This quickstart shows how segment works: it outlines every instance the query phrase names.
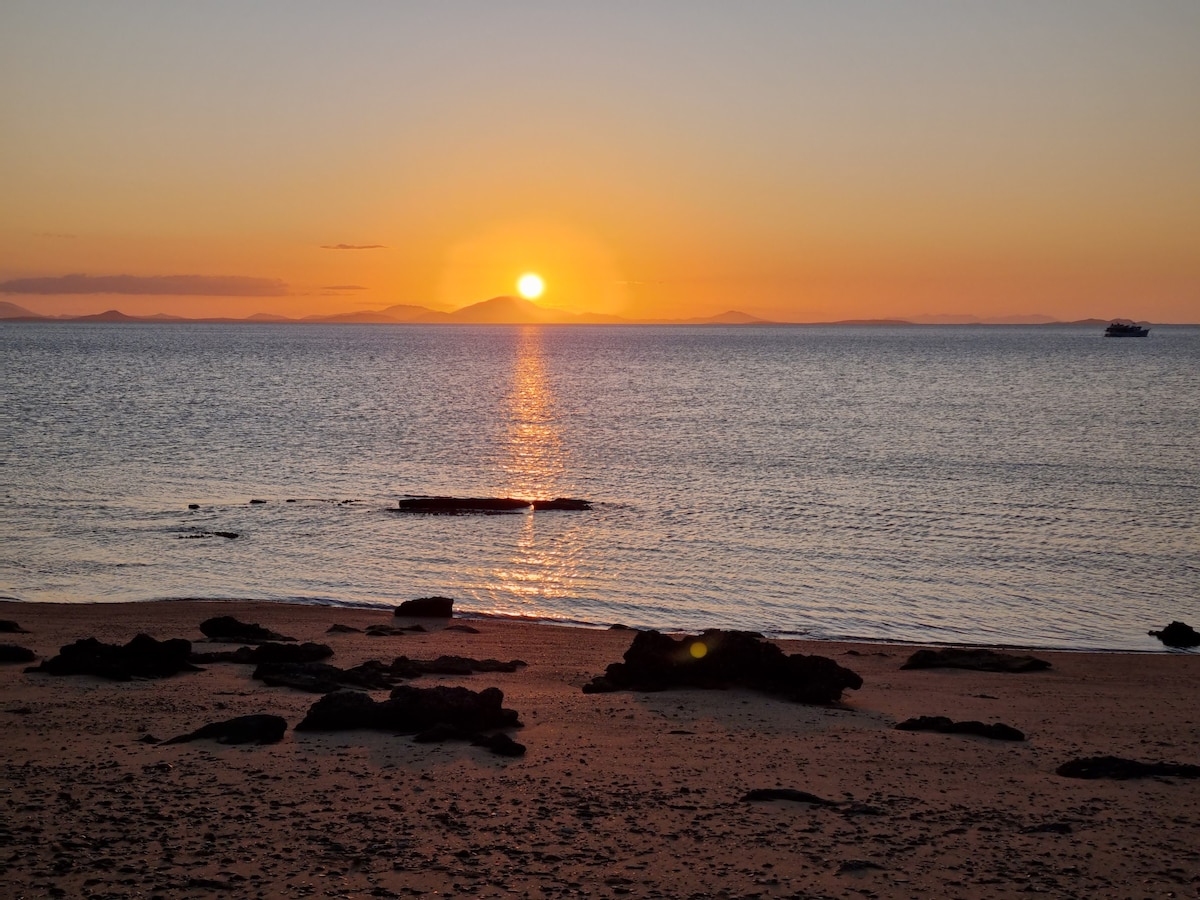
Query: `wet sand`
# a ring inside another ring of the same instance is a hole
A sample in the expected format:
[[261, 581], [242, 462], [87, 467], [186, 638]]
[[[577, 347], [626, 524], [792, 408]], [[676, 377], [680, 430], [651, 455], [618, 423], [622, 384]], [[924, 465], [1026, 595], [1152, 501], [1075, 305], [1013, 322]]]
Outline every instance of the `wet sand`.
[[[388, 612], [256, 603], [168, 603], [78, 606], [0, 603], [0, 619], [14, 619], [31, 633], [0, 635], [47, 658], [79, 637], [124, 643], [138, 633], [200, 641], [199, 622], [223, 614], [335, 648], [334, 665], [448, 654], [528, 662], [515, 673], [421, 677], [414, 685], [498, 686], [525, 725], [512, 733], [527, 755], [508, 760], [466, 743], [416, 744], [410, 738], [365, 731], [318, 734], [292, 731], [317, 696], [252, 681], [252, 666], [224, 663], [159, 681], [109, 682], [90, 677], [25, 674], [23, 664], [0, 665], [0, 804], [0, 895], [7, 897], [412, 897], [1006, 897], [1036, 893], [1059, 897], [1200, 897], [1200, 779], [1076, 780], [1055, 775], [1057, 766], [1077, 756], [1114, 755], [1151, 762], [1200, 763], [1200, 654], [1033, 653], [1054, 665], [1049, 671], [1019, 674], [900, 669], [912, 647], [788, 641], [785, 649], [828, 656], [861, 674], [865, 683], [838, 707], [802, 706], [743, 690], [584, 695], [580, 688], [628, 648], [632, 634], [476, 619], [477, 635], [444, 629], [395, 637], [325, 633], [330, 625], [395, 624]], [[283, 715], [290, 727], [281, 744], [230, 747], [207, 741], [165, 746], [140, 742], [147, 733], [163, 740], [211, 722], [255, 712]], [[920, 714], [1005, 723], [1026, 732], [1026, 742], [894, 730], [895, 723]], [[755, 788], [795, 788], [835, 803], [745, 802]]]

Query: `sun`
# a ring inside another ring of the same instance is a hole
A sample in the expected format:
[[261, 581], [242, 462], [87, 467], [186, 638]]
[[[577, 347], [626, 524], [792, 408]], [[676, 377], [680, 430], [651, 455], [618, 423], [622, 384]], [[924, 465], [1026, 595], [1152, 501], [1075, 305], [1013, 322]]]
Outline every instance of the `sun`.
[[517, 280], [517, 289], [519, 293], [523, 298], [531, 300], [538, 298], [543, 292], [545, 287], [543, 279], [535, 273], [525, 273]]

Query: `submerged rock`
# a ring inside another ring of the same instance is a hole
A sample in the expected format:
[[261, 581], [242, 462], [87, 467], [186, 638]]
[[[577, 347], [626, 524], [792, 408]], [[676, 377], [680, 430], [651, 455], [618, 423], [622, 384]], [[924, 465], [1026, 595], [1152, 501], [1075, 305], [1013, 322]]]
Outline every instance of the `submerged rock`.
[[586, 499], [560, 497], [546, 500], [533, 500], [531, 504], [535, 511], [561, 510], [566, 511], [586, 511], [592, 509], [591, 503]]
[[0, 633], [29, 633], [26, 629], [22, 628], [15, 620], [0, 620]]
[[1182, 622], [1173, 621], [1162, 630], [1148, 632], [1150, 636], [1156, 637], [1166, 646], [1182, 648], [1200, 646], [1200, 633], [1190, 626]]
[[989, 649], [971, 648], [948, 648], [939, 650], [924, 649], [914, 652], [900, 669], [947, 668], [958, 668], [984, 671], [1018, 673], [1039, 671], [1051, 668], [1051, 664], [1047, 661], [1031, 656], [1022, 656], [997, 652]]
[[184, 639], [159, 641], [145, 634], [139, 634], [124, 646], [105, 644], [93, 637], [77, 641], [61, 648], [57, 656], [25, 671], [56, 675], [91, 675], [111, 680], [128, 681], [134, 678], [165, 678], [183, 672], [202, 671], [190, 662], [191, 642]]
[[979, 736], [997, 740], [1022, 741], [1026, 739], [1024, 733], [1003, 723], [988, 724], [974, 720], [956, 722], [947, 717], [939, 716], [924, 716], [905, 720], [894, 727], [898, 730], [913, 731], [929, 731], [941, 733], [955, 733]]
[[710, 688], [747, 687], [798, 702], [820, 704], [840, 701], [843, 690], [861, 688], [862, 680], [858, 674], [825, 657], [796, 654], [787, 655], [778, 647], [756, 634], [739, 631], [708, 630], [699, 635], [676, 639], [655, 631], [637, 632], [623, 662], [610, 664], [604, 674], [583, 687], [584, 693], [597, 693], [619, 690], [655, 691], [679, 687]]

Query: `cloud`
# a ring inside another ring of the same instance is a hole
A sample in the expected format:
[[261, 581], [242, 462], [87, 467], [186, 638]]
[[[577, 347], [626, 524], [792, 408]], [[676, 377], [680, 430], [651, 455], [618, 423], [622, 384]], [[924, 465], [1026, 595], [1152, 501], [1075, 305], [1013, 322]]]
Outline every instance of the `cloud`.
[[365, 286], [350, 284], [345, 284], [343, 285], [333, 285], [323, 286], [321, 290], [332, 291], [355, 291], [368, 290]]
[[386, 249], [386, 245], [371, 244], [367, 245], [360, 245], [340, 243], [333, 245], [321, 245], [321, 249], [334, 250], [363, 250]]
[[16, 279], [0, 282], [0, 293], [50, 295], [79, 294], [169, 295], [192, 296], [279, 296], [288, 294], [287, 286], [282, 280], [239, 276], [214, 276], [192, 275], [146, 276], [121, 275], [109, 276], [89, 276], [85, 274], [72, 274], [63, 276]]

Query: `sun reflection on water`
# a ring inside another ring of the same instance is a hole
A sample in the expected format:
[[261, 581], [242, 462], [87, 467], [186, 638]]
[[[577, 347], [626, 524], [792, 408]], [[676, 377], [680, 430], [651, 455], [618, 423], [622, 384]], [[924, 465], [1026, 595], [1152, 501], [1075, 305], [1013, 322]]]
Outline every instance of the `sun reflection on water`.
[[[547, 373], [540, 327], [526, 327], [521, 332], [514, 360], [511, 389], [506, 400], [507, 425], [504, 434], [504, 454], [501, 464], [507, 496], [531, 499], [546, 499], [573, 494], [570, 452], [562, 437], [556, 402]], [[525, 615], [552, 615], [551, 608], [561, 610], [561, 601], [548, 606], [542, 600], [562, 601], [578, 595], [580, 579], [579, 558], [582, 552], [581, 531], [570, 512], [529, 513], [522, 517], [510, 560], [494, 569], [490, 591], [501, 612]]]

